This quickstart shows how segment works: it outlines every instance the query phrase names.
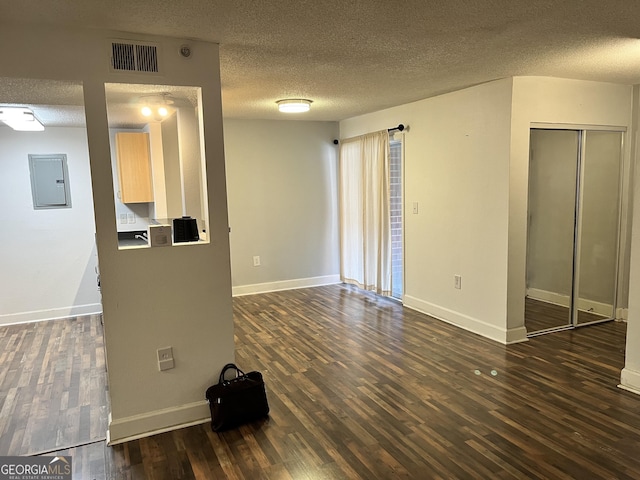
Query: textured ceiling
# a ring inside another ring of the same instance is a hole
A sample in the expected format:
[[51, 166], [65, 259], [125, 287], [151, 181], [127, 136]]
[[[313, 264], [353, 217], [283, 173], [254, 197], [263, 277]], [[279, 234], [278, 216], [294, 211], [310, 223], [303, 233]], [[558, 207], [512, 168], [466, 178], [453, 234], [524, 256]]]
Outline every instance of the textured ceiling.
[[220, 43], [223, 110], [225, 117], [256, 118], [292, 118], [276, 111], [275, 100], [289, 97], [309, 98], [314, 101], [311, 112], [294, 118], [313, 120], [338, 120], [508, 76], [521, 75], [540, 75], [634, 84], [640, 80], [640, 1], [624, 0], [448, 0], [442, 1], [402, 0], [315, 0], [237, 0], [233, 1], [203, 0], [23, 0], [0, 2], [0, 22], [100, 28], [195, 39]]

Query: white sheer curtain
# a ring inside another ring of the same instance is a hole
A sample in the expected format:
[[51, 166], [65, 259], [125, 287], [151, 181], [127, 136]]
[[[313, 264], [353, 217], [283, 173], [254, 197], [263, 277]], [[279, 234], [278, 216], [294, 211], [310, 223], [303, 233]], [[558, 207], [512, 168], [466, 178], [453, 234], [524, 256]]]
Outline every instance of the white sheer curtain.
[[371, 290], [383, 295], [391, 295], [391, 251], [389, 139], [387, 130], [341, 141], [339, 161], [340, 230], [341, 250], [341, 280], [367, 290]]

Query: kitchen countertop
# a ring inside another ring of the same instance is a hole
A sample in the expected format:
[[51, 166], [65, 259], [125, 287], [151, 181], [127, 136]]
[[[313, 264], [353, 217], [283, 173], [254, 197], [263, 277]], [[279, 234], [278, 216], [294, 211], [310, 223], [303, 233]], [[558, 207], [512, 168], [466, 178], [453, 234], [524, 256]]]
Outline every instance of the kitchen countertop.
[[118, 240], [118, 244], [120, 248], [125, 247], [147, 247], [149, 246], [147, 241], [145, 240], [138, 239], [136, 238], [132, 239], [126, 238], [128, 239], [120, 239]]
[[[118, 245], [119, 249], [151, 248], [148, 241], [138, 237], [148, 234], [146, 231], [132, 231], [130, 232], [118, 232]], [[190, 242], [172, 242], [172, 246], [181, 246], [203, 244], [209, 243], [205, 233], [203, 231], [201, 237], [198, 241]]]
[[139, 237], [145, 236], [146, 238], [147, 232], [145, 231], [130, 231], [126, 232], [118, 232], [118, 244], [119, 248], [132, 247], [148, 247], [148, 241]]

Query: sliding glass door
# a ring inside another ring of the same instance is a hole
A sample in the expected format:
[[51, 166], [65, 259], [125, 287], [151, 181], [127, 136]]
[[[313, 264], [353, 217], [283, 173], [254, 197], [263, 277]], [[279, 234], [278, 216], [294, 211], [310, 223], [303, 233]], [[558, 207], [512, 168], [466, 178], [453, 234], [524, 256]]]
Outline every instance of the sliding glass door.
[[527, 274], [527, 290], [525, 304], [525, 323], [529, 334], [544, 333], [615, 318], [620, 210], [620, 170], [622, 150], [622, 131], [607, 131], [531, 129], [528, 209]]

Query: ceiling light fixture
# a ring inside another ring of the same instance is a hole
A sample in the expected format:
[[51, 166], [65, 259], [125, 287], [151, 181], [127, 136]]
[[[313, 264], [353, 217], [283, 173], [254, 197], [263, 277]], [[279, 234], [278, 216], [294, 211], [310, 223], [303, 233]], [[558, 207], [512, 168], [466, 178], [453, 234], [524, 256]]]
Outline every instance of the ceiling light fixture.
[[279, 111], [285, 113], [301, 113], [306, 112], [310, 110], [311, 100], [303, 99], [285, 99], [276, 101]]
[[160, 121], [170, 114], [170, 110], [169, 106], [174, 104], [174, 100], [170, 98], [170, 93], [159, 93], [161, 94], [146, 95], [140, 98], [140, 103], [142, 106], [140, 109], [141, 114], [145, 117], [153, 117], [153, 120]]
[[22, 107], [0, 107], [0, 120], [8, 126], [17, 131], [43, 131], [44, 127], [30, 109]]

